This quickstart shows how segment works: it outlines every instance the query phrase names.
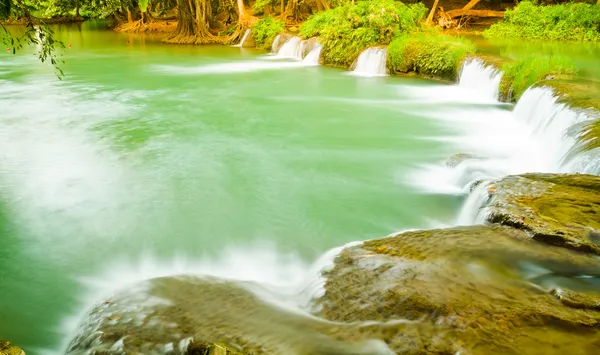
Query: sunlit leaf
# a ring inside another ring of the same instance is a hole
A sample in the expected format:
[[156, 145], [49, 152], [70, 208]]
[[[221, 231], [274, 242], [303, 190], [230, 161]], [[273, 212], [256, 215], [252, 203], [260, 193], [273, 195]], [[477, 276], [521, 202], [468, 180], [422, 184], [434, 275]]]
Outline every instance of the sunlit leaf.
[[149, 1], [147, 0], [139, 0], [139, 5], [142, 12], [146, 12], [147, 10]]

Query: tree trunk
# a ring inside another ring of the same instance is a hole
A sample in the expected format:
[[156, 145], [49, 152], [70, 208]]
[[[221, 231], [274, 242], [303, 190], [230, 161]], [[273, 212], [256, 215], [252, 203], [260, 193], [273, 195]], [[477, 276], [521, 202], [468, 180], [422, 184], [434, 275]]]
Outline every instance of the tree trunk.
[[426, 20], [426, 25], [430, 25], [433, 19], [433, 17], [437, 8], [439, 1], [440, 0], [435, 0], [433, 5], [428, 16]]
[[463, 16], [486, 17], [503, 17], [505, 12], [504, 11], [482, 10], [472, 10], [459, 9], [455, 10], [452, 10], [445, 13], [449, 18], [454, 18]]
[[78, 1], [76, 7], [76, 12], [75, 16], [76, 18], [80, 18], [81, 17], [80, 14], [80, 5]]
[[469, 10], [471, 9], [481, 1], [482, 0], [471, 0], [468, 4], [463, 7], [462, 10]]

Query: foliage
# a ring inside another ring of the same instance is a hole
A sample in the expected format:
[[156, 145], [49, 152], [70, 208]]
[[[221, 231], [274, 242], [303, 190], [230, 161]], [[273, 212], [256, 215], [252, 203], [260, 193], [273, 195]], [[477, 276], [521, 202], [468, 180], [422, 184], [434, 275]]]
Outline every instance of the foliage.
[[12, 5], [11, 1], [7, 0], [0, 0], [0, 20], [8, 18], [11, 12]]
[[257, 0], [252, 7], [253, 10], [257, 13], [261, 13], [263, 12], [265, 7], [275, 4], [275, 1], [277, 0]]
[[415, 72], [422, 75], [431, 76], [451, 80], [455, 79], [459, 68], [466, 55], [476, 52], [476, 48], [474, 44], [465, 38], [443, 35], [435, 31], [429, 31], [423, 33], [404, 35], [392, 41], [388, 48], [388, 67], [391, 72], [399, 72], [404, 73], [411, 72]]
[[[577, 71], [575, 66], [568, 58], [559, 56], [527, 56], [512, 62], [507, 63], [502, 67], [503, 75], [501, 83], [501, 92], [506, 96], [512, 96], [512, 100], [517, 100], [523, 93], [528, 88], [539, 81], [549, 77], [557, 77], [575, 74]], [[512, 95], [507, 94], [512, 91]]]
[[503, 21], [493, 25], [483, 33], [487, 38], [520, 38], [589, 41], [600, 41], [600, 4], [576, 3], [570, 3], [548, 6], [539, 6], [529, 1], [523, 1], [514, 9], [506, 11]]
[[372, 1], [359, 1], [355, 3], [347, 3], [338, 7], [311, 16], [300, 28], [300, 35], [305, 38], [319, 36], [322, 44], [325, 62], [332, 65], [349, 66], [356, 59], [362, 50], [370, 46], [389, 44], [393, 38], [412, 31], [420, 27], [419, 21], [423, 19], [427, 11], [422, 3], [408, 5], [392, 0], [374, 0]]
[[282, 32], [285, 26], [283, 22], [275, 19], [271, 17], [264, 17], [255, 24], [252, 29], [252, 35], [256, 43], [257, 47], [262, 47], [269, 46], [275, 37]]

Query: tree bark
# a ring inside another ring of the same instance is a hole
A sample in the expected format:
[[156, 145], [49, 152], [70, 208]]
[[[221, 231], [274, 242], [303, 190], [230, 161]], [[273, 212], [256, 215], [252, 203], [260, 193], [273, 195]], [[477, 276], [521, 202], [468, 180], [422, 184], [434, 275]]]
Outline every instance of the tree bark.
[[440, 0], [435, 0], [433, 5], [428, 16], [426, 20], [426, 25], [430, 25], [433, 19], [433, 17], [437, 8], [439, 1]]
[[463, 7], [462, 10], [469, 10], [471, 9], [481, 1], [482, 0], [471, 0], [468, 4]]

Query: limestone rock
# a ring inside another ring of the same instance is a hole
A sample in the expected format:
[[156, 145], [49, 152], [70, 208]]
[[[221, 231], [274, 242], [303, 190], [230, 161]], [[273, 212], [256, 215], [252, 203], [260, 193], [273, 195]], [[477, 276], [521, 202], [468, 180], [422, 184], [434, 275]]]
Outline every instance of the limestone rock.
[[[282, 354], [291, 355], [394, 355], [383, 342], [365, 336], [360, 325], [333, 324], [308, 314], [279, 307], [262, 299], [267, 291], [257, 284], [230, 281], [214, 278], [190, 276], [177, 276], [151, 279], [125, 289], [93, 307], [81, 324], [67, 351], [67, 355], [100, 354], [179, 354], [252, 355]], [[411, 323], [400, 323], [386, 326], [399, 332], [403, 332], [410, 327], [414, 333], [419, 331], [419, 326]]]
[[[591, 306], [600, 301], [600, 292], [582, 295], [581, 291], [569, 291], [568, 301], [558, 301], [556, 294], [556, 280], [552, 280], [552, 275], [562, 275], [575, 282], [578, 274], [592, 274], [597, 277], [600, 272], [600, 261], [593, 257], [532, 241], [524, 231], [502, 226], [472, 226], [438, 230], [408, 232], [381, 239], [368, 241], [345, 250], [336, 260], [334, 268], [326, 274], [325, 294], [320, 300], [324, 318], [339, 322], [380, 321], [395, 319], [424, 319], [443, 328], [434, 334], [421, 333], [421, 337], [409, 338], [404, 334], [387, 331], [378, 334], [396, 353], [441, 354], [451, 353], [472, 354], [593, 354], [600, 346], [600, 310]], [[408, 341], [421, 350], [405, 352], [404, 346]]]
[[600, 245], [596, 236], [600, 230], [600, 177], [589, 175], [575, 174], [571, 175], [561, 174], [527, 174], [515, 176], [509, 176], [498, 180], [487, 186], [489, 196], [488, 203], [484, 207], [487, 214], [487, 222], [511, 226], [528, 232], [533, 239], [549, 244], [589, 253], [600, 255]]

